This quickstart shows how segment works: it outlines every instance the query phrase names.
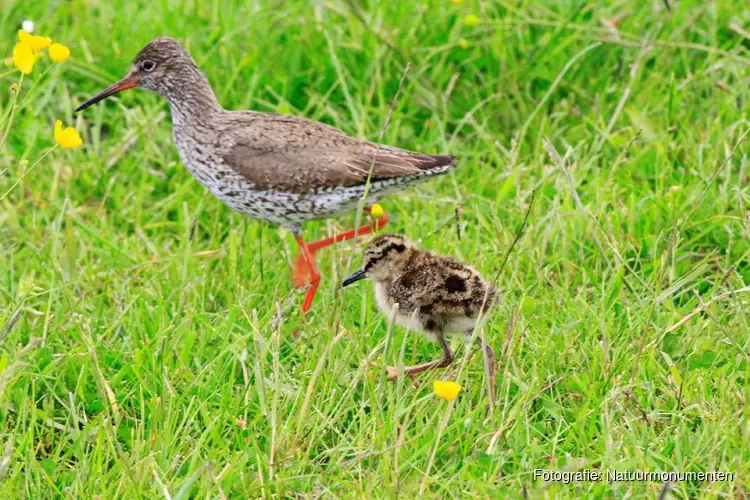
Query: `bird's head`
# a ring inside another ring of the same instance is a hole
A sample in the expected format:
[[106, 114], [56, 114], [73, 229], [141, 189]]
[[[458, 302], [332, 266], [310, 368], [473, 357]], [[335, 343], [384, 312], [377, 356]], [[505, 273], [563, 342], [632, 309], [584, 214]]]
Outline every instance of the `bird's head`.
[[415, 251], [414, 245], [406, 238], [400, 235], [390, 234], [384, 234], [372, 240], [365, 251], [362, 267], [353, 273], [343, 282], [342, 287], [363, 279], [370, 278], [380, 281], [396, 278], [402, 274], [405, 267]]
[[172, 93], [189, 90], [190, 85], [196, 85], [202, 76], [189, 52], [175, 39], [168, 37], [161, 37], [153, 40], [144, 47], [136, 56], [131, 70], [124, 78], [94, 96], [78, 107], [75, 111], [80, 111], [110, 96], [127, 89], [140, 88], [158, 93], [168, 98]]

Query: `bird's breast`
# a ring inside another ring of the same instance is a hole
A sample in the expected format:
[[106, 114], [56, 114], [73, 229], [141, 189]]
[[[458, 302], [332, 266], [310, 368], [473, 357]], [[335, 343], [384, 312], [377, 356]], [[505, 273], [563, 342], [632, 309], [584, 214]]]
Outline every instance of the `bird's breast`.
[[397, 324], [410, 330], [424, 333], [429, 338], [434, 340], [434, 336], [427, 331], [418, 314], [404, 314], [398, 304], [391, 295], [388, 290], [386, 285], [376, 281], [375, 290], [376, 301], [380, 310], [386, 315], [388, 322], [393, 321]]
[[380, 282], [375, 282], [375, 292], [376, 302], [379, 308], [386, 316], [390, 321], [393, 311], [394, 303], [389, 296], [385, 285]]

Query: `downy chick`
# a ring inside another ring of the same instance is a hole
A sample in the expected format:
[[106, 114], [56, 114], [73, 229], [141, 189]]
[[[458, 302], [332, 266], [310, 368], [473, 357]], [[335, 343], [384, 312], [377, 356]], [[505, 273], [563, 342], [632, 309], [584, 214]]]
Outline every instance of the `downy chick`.
[[[444, 353], [441, 359], [404, 368], [405, 374], [412, 376], [432, 368], [444, 368], [452, 363], [454, 355], [446, 341], [446, 335], [458, 335], [467, 340], [471, 338], [475, 328], [482, 326], [496, 302], [497, 292], [475, 269], [450, 257], [419, 250], [405, 237], [387, 233], [372, 240], [365, 251], [363, 266], [342, 282], [344, 287], [362, 279], [369, 278], [375, 280], [375, 293], [378, 306], [389, 319], [395, 316], [395, 322], [410, 329], [422, 332], [429, 338], [439, 342]], [[489, 345], [484, 345], [490, 368], [490, 382], [494, 382], [494, 352]], [[396, 379], [398, 372], [394, 367], [387, 367], [389, 380]], [[481, 337], [476, 338], [482, 345]]]

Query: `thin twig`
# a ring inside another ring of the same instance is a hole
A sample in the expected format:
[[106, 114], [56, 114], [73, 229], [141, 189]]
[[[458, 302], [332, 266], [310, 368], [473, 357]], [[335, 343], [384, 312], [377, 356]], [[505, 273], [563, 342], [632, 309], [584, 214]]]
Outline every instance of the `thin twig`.
[[15, 356], [15, 361], [7, 366], [6, 366], [4, 370], [0, 372], [0, 394], [4, 394], [7, 386], [11, 383], [13, 377], [18, 370], [23, 367], [25, 363], [24, 358], [35, 349], [40, 343], [41, 345], [42, 338], [32, 337], [22, 349], [18, 350]]
[[[591, 210], [583, 204], [575, 186], [575, 182], [572, 174], [566, 166], [566, 161], [568, 157], [568, 152], [564, 158], [558, 153], [554, 146], [548, 139], [544, 139], [543, 144], [552, 160], [556, 162], [558, 166], [565, 176], [571, 190], [574, 202], [579, 210], [590, 217], [595, 226], [590, 229], [594, 241], [603, 256], [606, 254], [604, 247], [596, 231], [598, 229], [612, 252], [620, 263], [628, 270], [630, 275], [634, 276], [644, 288], [649, 289], [648, 285], [643, 279], [622, 256]], [[630, 292], [640, 301], [641, 297], [636, 292], [633, 287], [627, 279], [622, 280]]]
[[404, 60], [410, 59], [406, 53], [382, 35], [379, 31], [372, 28], [359, 7], [351, 0], [344, 0], [345, 2], [350, 8], [355, 17], [359, 20], [366, 30], [370, 32], [391, 50], [400, 56]]
[[610, 185], [613, 183], [615, 173], [621, 164], [625, 161], [627, 152], [630, 148], [633, 143], [641, 136], [643, 130], [638, 130], [630, 139], [623, 149], [622, 149], [613, 163], [610, 169], [607, 180], [607, 184]]
[[165, 499], [168, 500], [172, 500], [172, 498], [167, 487], [163, 482], [158, 474], [157, 470], [155, 469], [152, 471], [154, 480], [160, 488]]
[[[662, 488], [659, 493], [658, 500], [665, 500], [669, 491], [670, 483], [669, 481], [665, 481]], [[664, 0], [665, 4], [667, 4], [668, 6], [667, 0]]]
[[630, 70], [630, 79], [619, 100], [613, 113], [604, 130], [600, 133], [598, 138], [591, 150], [590, 154], [592, 157], [598, 154], [607, 140], [630, 96], [635, 83], [641, 61], [649, 51], [651, 47], [646, 46], [639, 54], [631, 65]]
[[721, 293], [704, 303], [702, 303], [690, 313], [674, 324], [665, 330], [665, 334], [671, 333], [681, 327], [696, 315], [702, 312], [707, 307], [713, 303], [735, 294], [750, 291], [750, 285], [742, 288]]
[[513, 241], [506, 253], [500, 267], [496, 273], [492, 283], [496, 284], [507, 262], [509, 257], [515, 246], [520, 239], [526, 226], [533, 204], [535, 200], [535, 189], [533, 189], [531, 193], [531, 197], [525, 214], [521, 225], [519, 228]]
[[[545, 94], [534, 109], [529, 115], [518, 133], [518, 138], [519, 144], [524, 138], [527, 130], [537, 114], [555, 92], [564, 77], [577, 61], [590, 51], [601, 46], [602, 42], [596, 42], [586, 47], [572, 57], [561, 70]], [[516, 150], [517, 155], [518, 150]]]
[[18, 98], [21, 92], [24, 75], [22, 72], [19, 81], [18, 86], [18, 90], [14, 93], [9, 112], [8, 118], [8, 122], [4, 133], [0, 142], [0, 151], [1, 153], [4, 147], [11, 128], [17, 107]]
[[[393, 111], [400, 95], [404, 81], [410, 68], [410, 63], [407, 63], [402, 74], [394, 97], [391, 101], [385, 121], [381, 128], [378, 140], [378, 145], [372, 160], [366, 181], [365, 187], [362, 198], [366, 202], [370, 187], [371, 187], [371, 181], [377, 161], [378, 154], [382, 148], [382, 144], [385, 132], [392, 116]], [[358, 209], [358, 217], [362, 214]]]
[[[525, 18], [524, 19], [504, 21], [494, 21], [486, 22], [487, 32], [500, 27], [510, 27], [534, 25], [551, 27], [579, 32], [586, 39], [602, 44], [609, 44], [635, 48], [642, 48], [646, 45], [670, 49], [688, 49], [721, 56], [729, 58], [746, 65], [750, 65], [750, 58], [744, 57], [725, 50], [693, 42], [658, 40], [645, 40], [632, 33], [617, 30], [622, 40], [613, 39], [609, 30], [605, 28], [598, 28], [586, 25], [541, 19]], [[592, 32], [595, 36], [587, 36]]]
[[631, 385], [636, 375], [640, 358], [645, 348], [646, 343], [646, 339], [651, 326], [653, 312], [655, 307], [656, 301], [652, 301], [651, 305], [649, 309], [647, 318], [641, 338], [641, 341], [639, 345], [639, 349], [636, 355], [631, 372], [630, 379]]
[[[502, 262], [492, 281], [493, 287], [486, 287], [481, 307], [477, 316], [481, 318], [490, 305], [488, 302], [491, 288], [497, 289], [497, 283], [511, 253], [523, 234], [535, 199], [535, 189], [532, 189], [531, 196], [528, 206], [521, 225], [518, 230], [513, 241], [508, 249]], [[482, 342], [482, 346], [483, 356], [485, 360], [485, 370], [488, 380], [489, 401], [490, 411], [494, 416], [495, 397], [494, 390], [494, 379], [490, 378], [489, 362], [486, 352], [486, 347], [488, 344], [481, 330], [475, 325], [470, 342], [474, 345], [479, 337]], [[465, 360], [460, 367], [459, 372], [464, 368]]]
[[728, 28], [736, 33], [737, 33], [743, 37], [750, 40], [750, 31], [748, 31], [744, 29], [735, 21], [730, 21], [728, 24]]
[[462, 208], [460, 204], [457, 204], [455, 208], [455, 220], [456, 226], [457, 240], [461, 241], [461, 217], [463, 213], [463, 212]]
[[0, 344], [6, 336], [12, 329], [15, 325], [17, 321], [21, 318], [21, 311], [17, 311], [4, 326], [0, 330]]
[[11, 70], [4, 73], [0, 74], [0, 79], [4, 78], [10, 75], [19, 71], [17, 68], [15, 68]]
[[696, 203], [695, 202], [690, 204], [690, 208], [686, 216], [681, 219], [684, 221], [688, 221], [697, 208], [702, 202], [711, 187], [724, 167], [731, 159], [740, 146], [744, 141], [750, 132], [750, 127], [748, 127], [739, 139], [725, 159], [718, 166], [714, 171], [712, 175]]
[[10, 464], [11, 457], [13, 452], [13, 447], [14, 439], [11, 435], [6, 442], [5, 449], [3, 455], [1, 460], [0, 458], [0, 479], [2, 479], [6, 472]]
[[[408, 64], [411, 58], [410, 54], [397, 46], [386, 37], [379, 31], [371, 26], [360, 7], [355, 4], [352, 0], [343, 0], [350, 8], [354, 15], [367, 31], [371, 33], [390, 50], [396, 54], [402, 61]], [[440, 90], [436, 88], [433, 82], [421, 72], [411, 79], [417, 84], [417, 89], [423, 93], [422, 98], [428, 107], [434, 107], [438, 101], [441, 94]]]
[[[119, 160], [136, 144], [142, 133], [147, 127], [145, 126], [139, 129], [135, 128], [128, 132], [124, 138], [120, 147], [111, 155], [106, 164], [106, 168], [109, 169], [116, 165]], [[150, 126], [158, 124], [166, 118], [166, 112], [162, 111], [146, 124]]]
[[422, 479], [418, 493], [419, 497], [423, 496], [425, 492], [427, 481], [430, 471], [433, 466], [437, 451], [441, 442], [442, 435], [447, 425], [449, 419], [455, 407], [455, 401], [449, 402], [445, 412], [439, 424], [433, 448], [429, 459], [428, 464]]
[[[541, 389], [530, 399], [525, 401], [519, 410], [513, 414], [510, 415], [506, 421], [498, 430], [493, 433], [485, 434], [479, 437], [478, 439], [491, 435], [491, 438], [486, 451], [487, 454], [493, 454], [497, 442], [503, 434], [512, 424], [516, 419], [520, 412], [525, 410], [532, 403], [544, 393], [552, 388], [563, 379], [563, 377], [559, 377], [554, 380]], [[527, 392], [524, 394], [528, 394], [528, 390]]]
[[746, 210], [745, 207], [742, 193], [738, 191], [737, 193], [740, 207], [740, 210], [744, 225], [746, 233], [746, 237], [750, 240], [750, 210]]
[[505, 358], [516, 328], [516, 310], [514, 306], [511, 306], [511, 310], [508, 325], [506, 331], [506, 335], [502, 350], [500, 356], [500, 360], [506, 359]]
[[60, 145], [56, 144], [51, 147], [36, 160], [19, 178], [1, 197], [0, 195], [0, 201], [2, 200], [23, 181], [23, 180], [35, 167], [38, 164], [51, 152], [56, 149]]
[[[362, 216], [371, 185], [372, 175], [373, 175], [378, 153], [382, 147], [383, 138], [387, 127], [389, 123], [394, 109], [400, 95], [405, 78], [410, 68], [410, 64], [408, 62], [402, 74], [394, 97], [390, 103], [387, 115], [379, 134], [378, 143], [375, 153], [373, 157], [364, 188], [363, 194], [358, 204], [357, 211], [355, 217], [355, 231], [359, 230], [362, 219]], [[354, 252], [350, 252], [346, 268], [350, 268], [354, 254]], [[355, 243], [353, 237], [351, 246], [353, 250]]]

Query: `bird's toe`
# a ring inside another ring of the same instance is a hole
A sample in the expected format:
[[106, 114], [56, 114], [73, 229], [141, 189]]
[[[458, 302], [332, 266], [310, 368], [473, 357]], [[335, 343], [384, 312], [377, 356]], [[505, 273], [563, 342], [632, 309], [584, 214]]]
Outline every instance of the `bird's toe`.
[[308, 263], [302, 255], [298, 255], [294, 264], [292, 274], [293, 282], [296, 288], [304, 288], [312, 283], [313, 273]]
[[397, 380], [399, 376], [399, 369], [393, 366], [386, 366], [385, 368], [387, 375], [387, 380], [389, 381], [393, 381]]

